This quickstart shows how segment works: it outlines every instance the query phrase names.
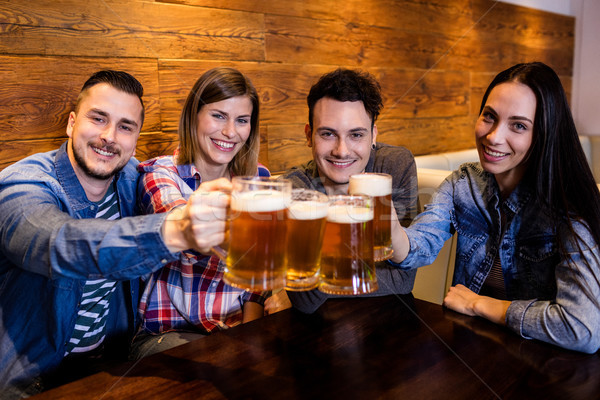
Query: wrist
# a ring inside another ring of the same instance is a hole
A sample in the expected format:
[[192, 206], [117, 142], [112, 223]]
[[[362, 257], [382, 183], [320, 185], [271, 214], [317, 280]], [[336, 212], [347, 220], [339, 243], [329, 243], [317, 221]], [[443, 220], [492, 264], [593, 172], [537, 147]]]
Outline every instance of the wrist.
[[187, 238], [184, 233], [189, 229], [189, 220], [184, 218], [183, 217], [183, 207], [178, 207], [169, 212], [162, 226], [162, 237], [165, 244], [171, 252], [175, 253], [192, 247], [188, 242]]
[[497, 324], [502, 325], [506, 325], [506, 313], [511, 303], [510, 301], [500, 300], [485, 296], [478, 296], [476, 300], [473, 303], [472, 310], [475, 315], [483, 317]]

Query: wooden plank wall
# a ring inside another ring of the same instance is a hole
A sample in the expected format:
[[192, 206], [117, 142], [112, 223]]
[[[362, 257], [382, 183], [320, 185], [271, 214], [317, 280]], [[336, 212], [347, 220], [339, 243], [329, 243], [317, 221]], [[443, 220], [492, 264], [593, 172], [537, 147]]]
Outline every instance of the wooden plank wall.
[[189, 89], [204, 70], [221, 64], [238, 67], [252, 79], [261, 97], [261, 161], [275, 173], [311, 158], [302, 133], [307, 118], [306, 93], [320, 75], [339, 66], [368, 70], [380, 80], [385, 99], [383, 112], [378, 122], [380, 141], [406, 146], [416, 155], [463, 149], [473, 146], [473, 125], [484, 89], [495, 73], [517, 62], [541, 60], [555, 68], [569, 92], [573, 66], [574, 18], [487, 0], [231, 0], [107, 0], [88, 2], [77, 0], [48, 0], [20, 1], [0, 0], [0, 169], [29, 154], [56, 148], [66, 138], [65, 125], [80, 87], [90, 74], [102, 68], [124, 69], [136, 76], [145, 87], [146, 118], [137, 153], [139, 160], [171, 152], [177, 144], [176, 131], [179, 112]]

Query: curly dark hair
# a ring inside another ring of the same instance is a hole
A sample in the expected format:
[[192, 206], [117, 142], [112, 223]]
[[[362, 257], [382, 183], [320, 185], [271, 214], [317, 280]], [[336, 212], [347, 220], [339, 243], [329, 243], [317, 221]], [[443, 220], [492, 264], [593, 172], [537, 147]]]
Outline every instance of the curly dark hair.
[[315, 104], [322, 98], [327, 97], [339, 101], [362, 101], [367, 113], [371, 118], [371, 128], [372, 128], [383, 107], [383, 102], [381, 94], [381, 87], [375, 78], [367, 72], [339, 68], [322, 76], [311, 88], [307, 97], [307, 101], [309, 109], [309, 123], [311, 130], [313, 127], [313, 113]]

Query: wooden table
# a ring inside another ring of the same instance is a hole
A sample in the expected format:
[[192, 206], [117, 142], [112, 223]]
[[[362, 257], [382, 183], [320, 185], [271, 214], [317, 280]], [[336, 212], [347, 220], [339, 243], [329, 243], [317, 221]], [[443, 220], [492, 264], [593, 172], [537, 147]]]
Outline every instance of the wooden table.
[[329, 300], [315, 314], [305, 315], [295, 310], [287, 310], [144, 359], [136, 364], [127, 364], [114, 370], [97, 374], [41, 394], [40, 399], [100, 398], [105, 399], [277, 399], [281, 400], [338, 398], [347, 399], [550, 399], [590, 399], [600, 397], [600, 354], [589, 355], [568, 351], [536, 341], [522, 339], [512, 332], [481, 319], [464, 316], [430, 303], [413, 299], [412, 295]]

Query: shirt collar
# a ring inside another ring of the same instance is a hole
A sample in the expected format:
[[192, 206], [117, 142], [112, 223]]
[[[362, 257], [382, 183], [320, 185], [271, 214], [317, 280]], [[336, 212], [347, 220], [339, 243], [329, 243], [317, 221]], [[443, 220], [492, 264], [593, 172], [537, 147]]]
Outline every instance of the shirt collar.
[[202, 182], [202, 178], [198, 170], [193, 163], [178, 165], [177, 161], [179, 153], [179, 148], [176, 148], [173, 155], [173, 162], [175, 165], [178, 174], [181, 178], [192, 190], [196, 190]]
[[[512, 192], [506, 200], [504, 200], [503, 205], [512, 212], [516, 214], [528, 203], [533, 195], [532, 189], [525, 183], [521, 181]], [[478, 163], [476, 170], [484, 176], [484, 178], [487, 182], [486, 187], [483, 191], [485, 200], [488, 205], [492, 201], [496, 206], [501, 204], [502, 202], [500, 194], [500, 189], [494, 176], [490, 173], [485, 171]]]

